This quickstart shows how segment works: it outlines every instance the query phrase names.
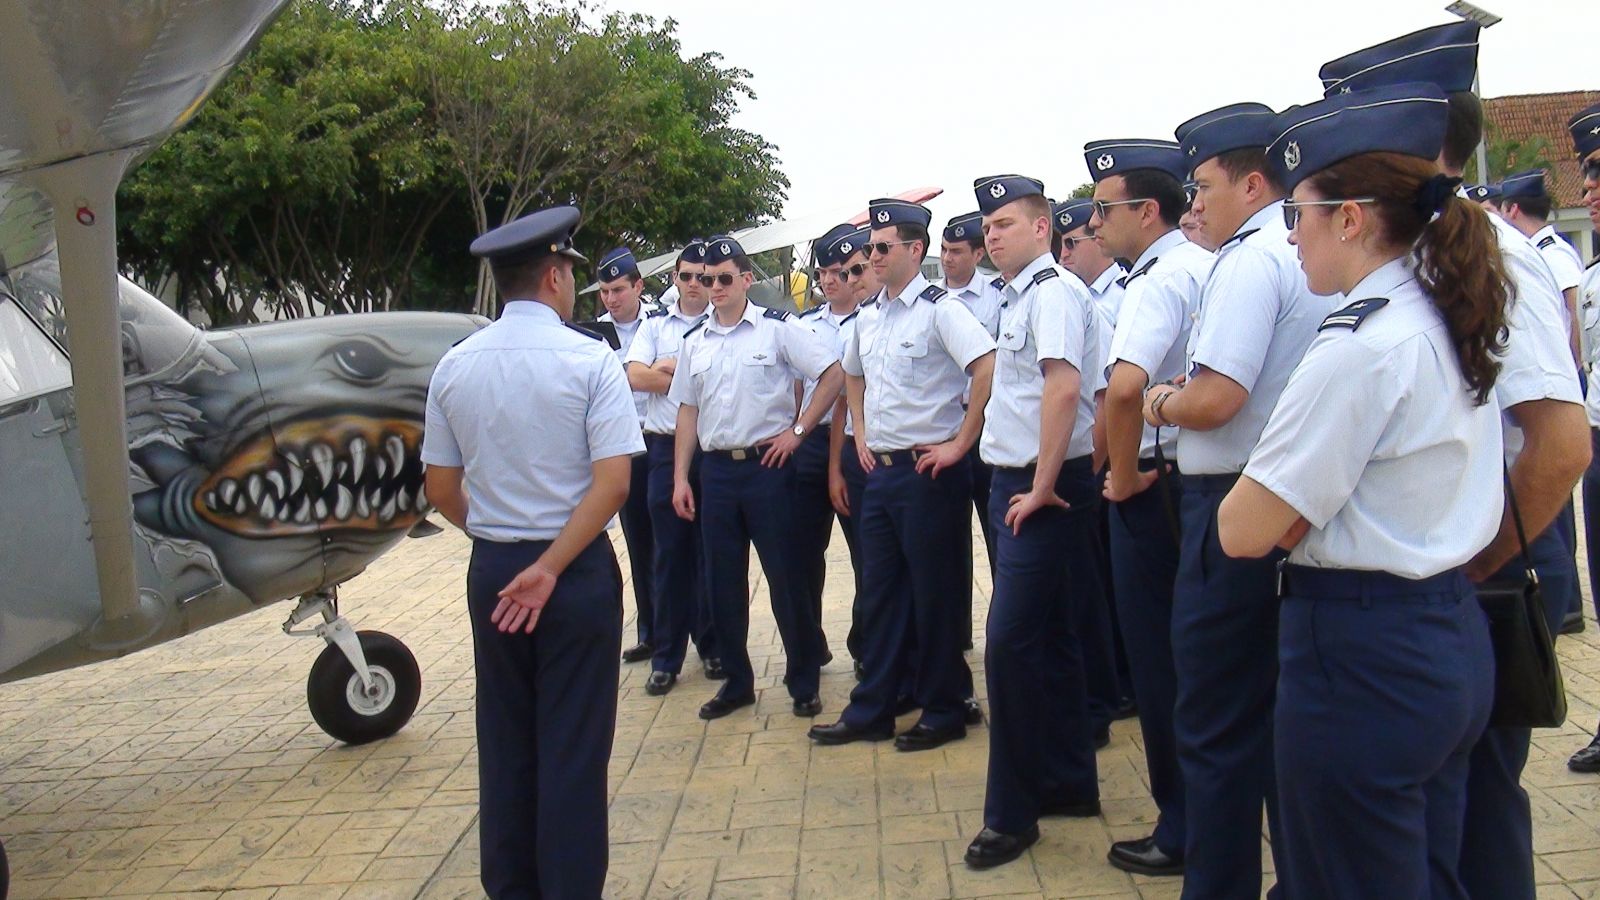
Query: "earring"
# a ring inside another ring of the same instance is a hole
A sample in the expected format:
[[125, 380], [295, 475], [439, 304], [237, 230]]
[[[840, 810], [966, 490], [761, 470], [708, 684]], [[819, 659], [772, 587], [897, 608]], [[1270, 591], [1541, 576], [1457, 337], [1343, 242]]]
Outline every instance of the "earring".
[[1340, 240], [1341, 242], [1345, 242], [1347, 240], [1347, 236], [1345, 235], [1341, 235]]

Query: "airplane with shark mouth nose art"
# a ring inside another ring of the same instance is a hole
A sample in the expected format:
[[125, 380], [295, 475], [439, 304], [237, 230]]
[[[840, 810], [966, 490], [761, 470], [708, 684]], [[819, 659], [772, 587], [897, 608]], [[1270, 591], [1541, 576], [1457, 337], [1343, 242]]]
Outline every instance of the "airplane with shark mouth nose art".
[[[434, 366], [448, 348], [486, 323], [480, 316], [379, 312], [202, 332], [117, 272], [115, 192], [127, 170], [191, 117], [287, 0], [0, 0], [0, 682], [122, 656], [288, 598], [300, 601], [283, 628], [328, 644], [311, 668], [307, 692], [313, 719], [334, 737], [353, 744], [391, 735], [411, 719], [420, 695], [420, 673], [411, 652], [393, 636], [354, 629], [338, 611], [336, 589], [413, 531], [427, 527], [420, 445], [426, 390]], [[4, 852], [0, 846], [0, 896], [5, 890]]]

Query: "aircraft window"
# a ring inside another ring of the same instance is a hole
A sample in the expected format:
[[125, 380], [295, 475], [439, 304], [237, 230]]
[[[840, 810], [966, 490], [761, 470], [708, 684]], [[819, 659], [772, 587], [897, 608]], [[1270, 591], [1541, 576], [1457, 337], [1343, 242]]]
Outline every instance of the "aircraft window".
[[22, 398], [63, 388], [71, 384], [70, 364], [66, 357], [8, 295], [0, 293], [0, 405]]
[[[157, 299], [126, 279], [119, 278], [119, 313], [121, 325], [124, 376], [131, 380], [160, 372], [180, 359], [200, 337], [195, 327]], [[71, 337], [66, 326], [57, 260], [52, 256], [17, 270], [12, 276], [16, 299], [61, 346], [71, 352]]]

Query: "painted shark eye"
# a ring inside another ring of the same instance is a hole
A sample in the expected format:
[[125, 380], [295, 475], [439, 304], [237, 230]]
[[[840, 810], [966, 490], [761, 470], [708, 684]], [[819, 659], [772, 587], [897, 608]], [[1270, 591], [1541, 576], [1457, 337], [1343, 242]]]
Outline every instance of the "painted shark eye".
[[333, 348], [332, 352], [341, 372], [353, 379], [366, 382], [376, 381], [384, 375], [388, 365], [388, 361], [382, 352], [372, 345], [358, 341], [345, 341]]

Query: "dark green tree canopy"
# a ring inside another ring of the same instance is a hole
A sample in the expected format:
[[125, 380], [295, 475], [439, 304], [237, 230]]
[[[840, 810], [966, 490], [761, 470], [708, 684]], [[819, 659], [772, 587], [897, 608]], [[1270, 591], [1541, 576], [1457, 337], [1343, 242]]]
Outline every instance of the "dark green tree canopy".
[[123, 267], [146, 284], [171, 284], [183, 309], [200, 309], [215, 325], [275, 317], [396, 308], [492, 309], [486, 281], [464, 249], [473, 235], [544, 205], [575, 201], [586, 211], [579, 242], [591, 259], [620, 242], [646, 255], [689, 236], [761, 220], [778, 212], [788, 184], [767, 141], [730, 124], [740, 102], [751, 97], [748, 72], [725, 66], [715, 53], [685, 58], [672, 21], [614, 14], [591, 21], [585, 6], [548, 3], [538, 6], [362, 0], [301, 0], [280, 19], [192, 122], [135, 169], [120, 192]]

